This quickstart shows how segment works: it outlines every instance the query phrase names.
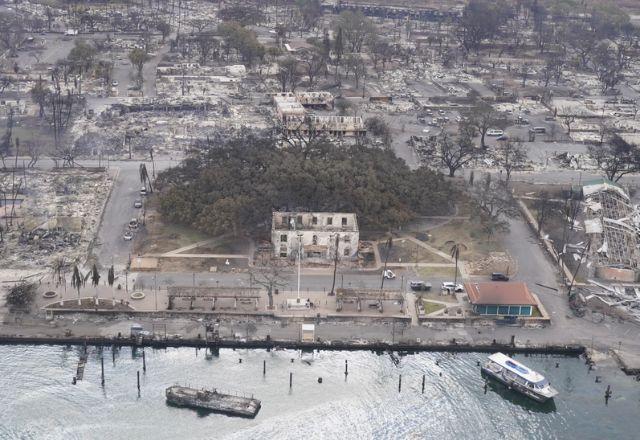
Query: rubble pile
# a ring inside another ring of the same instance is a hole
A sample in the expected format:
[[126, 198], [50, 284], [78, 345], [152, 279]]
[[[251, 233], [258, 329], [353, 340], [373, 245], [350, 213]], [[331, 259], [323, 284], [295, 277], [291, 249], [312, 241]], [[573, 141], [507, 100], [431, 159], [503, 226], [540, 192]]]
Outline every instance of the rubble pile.
[[489, 255], [475, 259], [466, 263], [468, 272], [473, 275], [485, 275], [494, 272], [500, 272], [507, 273], [512, 272], [516, 269], [516, 265], [510, 255], [505, 252], [491, 252]]
[[584, 307], [588, 307], [592, 311], [598, 312], [623, 319], [631, 319], [640, 323], [640, 289], [634, 286], [617, 284], [611, 285], [606, 285], [589, 279], [590, 284], [579, 289], [579, 293], [576, 297], [574, 307], [579, 310]]
[[50, 253], [63, 248], [77, 246], [80, 242], [81, 238], [81, 234], [66, 231], [63, 227], [57, 227], [56, 228], [48, 229], [39, 228], [29, 231], [21, 231], [18, 243], [22, 245], [32, 245], [34, 248]]
[[[0, 186], [8, 197], [0, 205], [0, 223], [3, 229], [3, 241], [0, 247], [0, 266], [7, 268], [43, 268], [51, 265], [54, 260], [63, 257], [68, 261], [84, 258], [90, 243], [95, 236], [105, 200], [109, 192], [112, 180], [103, 169], [66, 168], [49, 170], [26, 170], [15, 177], [16, 187], [11, 173], [0, 173]], [[9, 195], [16, 192], [15, 199]], [[11, 188], [20, 188], [17, 192]]]

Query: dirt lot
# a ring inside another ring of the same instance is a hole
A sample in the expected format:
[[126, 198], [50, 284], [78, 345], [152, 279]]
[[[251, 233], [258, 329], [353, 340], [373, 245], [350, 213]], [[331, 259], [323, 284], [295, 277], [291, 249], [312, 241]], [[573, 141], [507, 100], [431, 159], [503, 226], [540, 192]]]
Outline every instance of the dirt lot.
[[146, 229], [144, 233], [139, 233], [136, 237], [134, 244], [135, 253], [143, 255], [164, 253], [205, 240], [211, 238], [193, 229], [177, 225], [167, 224], [162, 221], [162, 216], [157, 210], [157, 199], [154, 197], [150, 197], [147, 203], [146, 210]]
[[[399, 239], [394, 241], [389, 253], [389, 262], [418, 263], [449, 263], [451, 262], [408, 240]], [[385, 244], [381, 244], [379, 247], [381, 258], [385, 258], [387, 253]]]

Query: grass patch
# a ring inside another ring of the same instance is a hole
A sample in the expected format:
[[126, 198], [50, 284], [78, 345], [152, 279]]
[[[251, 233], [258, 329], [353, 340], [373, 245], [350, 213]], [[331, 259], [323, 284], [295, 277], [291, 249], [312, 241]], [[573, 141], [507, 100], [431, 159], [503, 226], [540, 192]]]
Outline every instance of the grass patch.
[[429, 314], [443, 309], [446, 307], [442, 304], [436, 303], [426, 300], [423, 300], [423, 305], [425, 312], [425, 314]]
[[455, 304], [457, 303], [457, 298], [453, 295], [440, 295], [440, 286], [434, 286], [430, 292], [415, 292], [416, 296], [417, 296], [423, 301], [427, 301], [431, 300], [432, 301], [445, 302]]
[[445, 253], [450, 254], [450, 245], [446, 242], [452, 242], [463, 243], [468, 249], [461, 252], [460, 258], [464, 260], [468, 260], [486, 255], [499, 249], [497, 241], [493, 240], [487, 240], [486, 234], [482, 232], [480, 224], [477, 221], [456, 219], [446, 224], [430, 230], [429, 244]]
[[[454, 267], [419, 267], [414, 270], [416, 277], [424, 280], [425, 281], [429, 281], [429, 278], [451, 278], [452, 282], [454, 278]], [[460, 272], [458, 270], [458, 280], [462, 279], [461, 278]], [[439, 288], [439, 286], [433, 286], [434, 289]]]

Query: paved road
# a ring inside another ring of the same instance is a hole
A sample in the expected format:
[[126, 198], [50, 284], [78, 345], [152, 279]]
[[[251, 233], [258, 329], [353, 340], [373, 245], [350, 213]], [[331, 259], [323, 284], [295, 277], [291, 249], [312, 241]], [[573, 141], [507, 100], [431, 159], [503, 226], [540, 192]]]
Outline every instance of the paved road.
[[[130, 219], [142, 217], [141, 209], [134, 208], [134, 200], [144, 200], [140, 195], [141, 185], [139, 175], [139, 167], [142, 161], [116, 161], [110, 162], [109, 166], [117, 169], [117, 177], [114, 182], [110, 198], [106, 207], [101, 227], [98, 233], [98, 245], [95, 252], [99, 262], [105, 266], [113, 264], [123, 269], [130, 257], [132, 242], [123, 240], [123, 234]], [[155, 162], [156, 173], [177, 163], [166, 158], [157, 158]], [[150, 161], [146, 161], [147, 168], [151, 174], [152, 167]]]
[[[155, 279], [159, 286], [175, 285], [190, 286], [194, 284], [198, 286], [252, 286], [251, 276], [247, 273], [190, 273], [164, 272], [156, 275]], [[381, 278], [380, 273], [346, 271], [339, 268], [336, 277], [336, 288], [342, 287], [367, 288], [380, 288]], [[301, 291], [314, 291], [331, 290], [333, 276], [330, 270], [320, 274], [316, 273], [311, 273], [303, 268], [301, 279]], [[406, 288], [407, 280], [415, 279], [415, 274], [412, 269], [393, 269], [397, 276], [396, 280], [385, 280], [384, 289], [397, 289]], [[282, 289], [295, 291], [297, 287], [297, 272], [290, 270], [283, 275], [286, 286]], [[138, 285], [150, 286], [154, 285], [154, 274], [148, 273], [139, 273], [133, 276]]]

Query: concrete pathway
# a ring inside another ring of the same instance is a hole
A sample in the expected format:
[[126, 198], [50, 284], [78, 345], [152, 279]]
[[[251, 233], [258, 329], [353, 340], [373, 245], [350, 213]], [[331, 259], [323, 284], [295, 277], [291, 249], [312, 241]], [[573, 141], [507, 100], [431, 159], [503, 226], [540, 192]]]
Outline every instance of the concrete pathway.
[[416, 305], [416, 298], [413, 292], [410, 291], [406, 293], [407, 312], [411, 318], [411, 326], [419, 326], [420, 324], [418, 320]]
[[241, 254], [183, 254], [175, 253], [177, 254], [169, 253], [162, 254], [147, 254], [143, 257], [166, 258], [212, 258], [235, 259], [247, 259], [251, 258], [247, 255]]
[[450, 261], [454, 261], [451, 256], [429, 245], [424, 242], [413, 237], [408, 235], [404, 235], [399, 238], [406, 239], [429, 251], [430, 252], [435, 254], [441, 257], [446, 260]]
[[162, 254], [159, 254], [159, 256], [172, 256], [176, 254], [202, 246], [217, 242], [219, 240], [217, 239], [207, 239], [209, 240], [205, 240], [194, 243], [190, 245], [185, 246], [166, 252]]

